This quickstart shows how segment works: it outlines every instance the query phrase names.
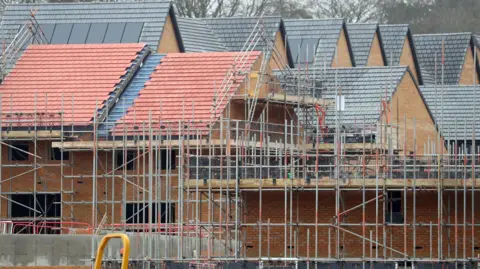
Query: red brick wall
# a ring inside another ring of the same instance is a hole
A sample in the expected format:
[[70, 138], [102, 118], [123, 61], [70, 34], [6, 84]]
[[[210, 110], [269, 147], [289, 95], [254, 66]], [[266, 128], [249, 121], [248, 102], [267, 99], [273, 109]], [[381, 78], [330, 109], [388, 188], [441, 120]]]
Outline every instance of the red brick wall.
[[[425, 225], [416, 227], [416, 241], [413, 240], [413, 227], [407, 224], [407, 246], [404, 245], [404, 227], [380, 226], [378, 242], [383, 243], [383, 231], [385, 227], [387, 245], [401, 252], [406, 248], [408, 255], [412, 257], [415, 247], [417, 257], [428, 257], [430, 253], [430, 233], [429, 222], [437, 223], [437, 193], [433, 191], [416, 191], [416, 222]], [[285, 196], [283, 191], [264, 191], [262, 199], [262, 223], [271, 222], [270, 237], [266, 225], [262, 229], [262, 255], [266, 257], [268, 243], [270, 243], [270, 256], [285, 256], [284, 249]], [[315, 257], [315, 226], [297, 226], [296, 223], [315, 223], [315, 193], [311, 191], [294, 191], [292, 203], [292, 230], [296, 232], [298, 239], [293, 251], [303, 256]], [[327, 226], [332, 223], [335, 212], [335, 193], [331, 191], [320, 191], [319, 196], [318, 222], [325, 224], [318, 227], [318, 257], [327, 257], [329, 253], [328, 244], [328, 235], [330, 230], [331, 255], [336, 255], [336, 229]], [[41, 184], [33, 181], [33, 173], [29, 173], [2, 184], [2, 192], [31, 192], [35, 183], [38, 191], [60, 191], [60, 167], [46, 167], [38, 170], [38, 176], [41, 180]], [[64, 190], [70, 189], [72, 181], [75, 194], [63, 194], [63, 200], [84, 201], [91, 201], [92, 185], [90, 176], [80, 180], [64, 179]], [[242, 223], [255, 224], [259, 221], [259, 192], [243, 192], [241, 196], [243, 206], [241, 213]], [[92, 175], [92, 152], [77, 152], [71, 155], [70, 166], [65, 168], [64, 175]], [[463, 256], [463, 228], [445, 227], [443, 231], [443, 256], [455, 257], [455, 234], [457, 234], [457, 257]], [[246, 238], [247, 256], [259, 256], [259, 244], [258, 227], [241, 225], [240, 241]], [[342, 256], [348, 257], [362, 257], [362, 239], [341, 231]], [[65, 221], [70, 220], [91, 223], [91, 204], [64, 206], [63, 215]], [[455, 223], [455, 198], [453, 192], [444, 192], [444, 222]], [[362, 203], [362, 193], [358, 191], [342, 191], [342, 211], [353, 207]], [[104, 200], [107, 192], [110, 201], [112, 193], [112, 178], [103, 179], [98, 177], [98, 200]], [[115, 210], [115, 223], [120, 222], [121, 206], [100, 205], [98, 207], [98, 219], [103, 216], [104, 212], [108, 212], [108, 223], [110, 223], [111, 209]], [[351, 224], [359, 224], [362, 220], [362, 208], [358, 208], [345, 215], [342, 221]], [[38, 146], [38, 154], [43, 157], [38, 163], [45, 164], [59, 163], [48, 159], [48, 142], [41, 142]], [[100, 171], [111, 171], [111, 153], [99, 153]], [[195, 221], [195, 194], [192, 190], [188, 210], [184, 211], [187, 220]], [[226, 213], [220, 213], [220, 207], [212, 204], [211, 209], [213, 213], [210, 221], [214, 223], [226, 220]], [[457, 222], [463, 224], [463, 191], [459, 191], [457, 199]], [[375, 201], [366, 206], [365, 218], [368, 223], [375, 223]], [[30, 169], [18, 168], [2, 168], [2, 180]], [[411, 224], [413, 217], [413, 196], [411, 190], [407, 196], [407, 221]], [[127, 200], [142, 199], [142, 191], [129, 184]], [[207, 195], [199, 195], [203, 201], [201, 208], [201, 221], [205, 223], [208, 219]], [[432, 227], [432, 256], [437, 257], [438, 227]], [[115, 201], [122, 201], [122, 180], [118, 176], [115, 180]], [[466, 240], [467, 256], [471, 258], [471, 227], [466, 230]], [[480, 197], [475, 197], [475, 223], [480, 223]], [[467, 195], [467, 222], [471, 223], [471, 196], [470, 191]], [[1, 219], [7, 218], [7, 200], [0, 199], [2, 206]], [[362, 226], [344, 226], [342, 227], [358, 234], [362, 234]], [[229, 223], [234, 224], [235, 207], [232, 196]], [[177, 198], [176, 178], [173, 178], [171, 190], [173, 200]], [[5, 145], [2, 149], [2, 161], [8, 165], [8, 151]], [[480, 231], [475, 230], [475, 240], [474, 247], [480, 247]], [[290, 194], [288, 194], [287, 223], [290, 223]], [[143, 175], [141, 168], [144, 160], [140, 159], [140, 169], [127, 173]], [[364, 233], [369, 237], [371, 229], [375, 238], [375, 228], [369, 225]], [[368, 200], [374, 198], [374, 192], [369, 191], [364, 199]], [[130, 180], [134, 182], [142, 182], [144, 178], [140, 176]], [[369, 257], [370, 243], [366, 242], [366, 256]], [[379, 212], [383, 212], [383, 200], [379, 201]], [[378, 247], [379, 256], [383, 256], [383, 247]], [[294, 244], [289, 242], [289, 226], [287, 232], [287, 242], [289, 246]], [[162, 177], [162, 190], [165, 191], [165, 179]], [[379, 217], [379, 222], [383, 224], [383, 213]], [[396, 256], [387, 250], [387, 256]], [[224, 203], [221, 210], [227, 211]], [[234, 195], [234, 190], [230, 189], [230, 195]], [[307, 241], [311, 244], [307, 252]], [[309, 241], [306, 233], [310, 230]], [[223, 229], [215, 227], [216, 232]], [[221, 199], [217, 193], [215, 199]], [[272, 224], [283, 224], [280, 227]], [[221, 197], [225, 202], [225, 194]]]
[[[406, 225], [406, 248], [408, 255], [412, 256], [416, 247], [416, 257], [429, 257], [430, 253], [430, 222], [436, 224], [438, 220], [437, 211], [437, 193], [430, 191], [417, 191], [416, 198], [416, 222], [423, 225], [416, 227], [416, 241], [413, 240], [413, 229], [412, 225]], [[309, 253], [310, 257], [315, 257], [315, 227], [296, 226], [296, 222], [315, 224], [315, 192], [299, 192], [293, 192], [292, 216], [293, 222], [293, 229], [297, 234], [297, 245], [293, 248], [302, 256], [307, 256], [307, 242], [310, 242]], [[335, 192], [321, 191], [319, 195], [319, 203], [318, 222], [324, 224], [318, 228], [318, 257], [328, 257], [328, 234], [330, 228], [331, 242], [331, 255], [335, 257], [336, 249], [336, 229], [326, 227], [325, 224], [334, 223], [335, 207]], [[269, 218], [271, 223], [285, 223], [284, 192], [264, 192], [262, 199], [262, 223], [267, 223]], [[267, 242], [270, 241], [270, 256], [284, 256], [284, 227], [271, 227], [270, 229], [270, 238], [267, 237], [268, 233], [268, 227], [262, 227], [262, 256], [267, 254]], [[385, 226], [387, 245], [401, 252], [405, 250], [404, 239], [404, 227], [380, 225], [378, 229], [380, 243], [383, 244], [383, 230]], [[341, 231], [340, 236], [340, 245], [343, 249], [341, 256], [348, 257], [362, 257], [362, 239], [358, 237]], [[249, 192], [246, 196], [248, 206], [247, 223], [259, 223], [259, 198], [258, 193]], [[446, 226], [443, 230], [443, 255], [454, 257], [455, 243], [455, 228]], [[257, 256], [259, 252], [259, 242], [258, 227], [246, 227], [248, 256]], [[350, 192], [342, 192], [342, 211], [362, 203], [362, 192]], [[444, 222], [448, 222], [450, 215], [450, 222], [455, 224], [454, 199], [453, 193], [444, 194]], [[362, 209], [361, 207], [346, 214], [342, 221], [349, 224], [360, 224], [362, 220]], [[365, 222], [375, 224], [375, 202], [366, 205]], [[438, 248], [438, 227], [432, 227], [432, 256], [437, 258]], [[413, 195], [411, 191], [407, 196], [407, 222], [411, 224], [413, 218]], [[463, 228], [459, 227], [457, 231], [458, 257], [463, 257]], [[466, 233], [466, 257], [472, 257], [471, 227], [468, 227]], [[463, 192], [458, 194], [458, 223], [463, 225]], [[467, 198], [467, 222], [471, 224], [471, 198], [469, 192]], [[344, 226], [343, 228], [358, 234], [362, 235], [362, 226]], [[383, 224], [383, 200], [379, 200], [379, 223]], [[373, 240], [375, 240], [375, 226], [368, 226], [365, 232], [366, 236], [370, 238], [370, 229], [373, 233]], [[475, 247], [480, 246], [480, 233], [475, 230]], [[290, 223], [290, 193], [287, 198], [288, 203], [287, 216], [287, 223]], [[393, 253], [387, 249], [387, 257], [398, 257], [402, 255]], [[370, 243], [366, 241], [366, 257], [370, 256]], [[374, 198], [374, 192], [369, 192], [366, 196], [366, 200]], [[290, 245], [290, 229], [288, 226], [287, 237], [287, 246]], [[480, 222], [480, 212], [475, 214], [475, 223]], [[379, 256], [383, 256], [383, 247], [378, 247]], [[480, 208], [480, 202], [476, 199], [474, 208]], [[307, 239], [307, 229], [310, 229], [310, 240]], [[475, 256], [480, 252], [476, 249]], [[375, 249], [371, 250], [375, 256]]]
[[[141, 187], [136, 187], [135, 185], [143, 186], [143, 181], [148, 182], [148, 174], [143, 172], [143, 157], [138, 158], [135, 162], [136, 170], [127, 170], [127, 175], [139, 175], [127, 179], [132, 183], [127, 183], [127, 193], [125, 198], [122, 193], [123, 183], [122, 177], [123, 173], [122, 168], [112, 174], [112, 152], [101, 151], [98, 155], [97, 198], [99, 202], [97, 211], [98, 223], [105, 213], [109, 214], [107, 223], [111, 223], [111, 211], [115, 210], [113, 222], [117, 223], [121, 221], [122, 208], [120, 203], [114, 204], [101, 204], [102, 200], [112, 201], [112, 194], [116, 202], [125, 200], [129, 201], [136, 200], [143, 201], [143, 195], [148, 201], [148, 193], [143, 191]], [[61, 182], [60, 161], [50, 161], [50, 142], [45, 141], [37, 143], [37, 155], [42, 158], [37, 160], [37, 164], [45, 167], [37, 169], [37, 181], [35, 181], [34, 173], [30, 172], [1, 184], [2, 192], [33, 192], [35, 184], [37, 192], [61, 192]], [[65, 161], [64, 176], [85, 176], [81, 178], [63, 178], [63, 185], [64, 194], [62, 196], [63, 201], [86, 202], [92, 202], [92, 169], [93, 165], [92, 158], [92, 152], [70, 152], [70, 160]], [[92, 223], [92, 204], [84, 204], [64, 205], [62, 216], [64, 221], [70, 221]], [[28, 167], [3, 167], [1, 171], [2, 175], [2, 181], [26, 171], [32, 170], [33, 166]], [[33, 156], [30, 156], [28, 161], [8, 161], [8, 146], [2, 146], [2, 164], [33, 164]], [[0, 219], [6, 219], [8, 215], [8, 201], [0, 198], [1, 208]], [[177, 170], [172, 170], [171, 186], [177, 186]], [[162, 189], [161, 198], [165, 200], [166, 181], [164, 176], [161, 180]], [[177, 188], [170, 188], [171, 199], [177, 199]], [[29, 151], [33, 153], [33, 143], [30, 142]], [[148, 153], [145, 161], [145, 167], [148, 167]], [[101, 177], [105, 173], [108, 177]], [[156, 188], [154, 187], [154, 198]]]

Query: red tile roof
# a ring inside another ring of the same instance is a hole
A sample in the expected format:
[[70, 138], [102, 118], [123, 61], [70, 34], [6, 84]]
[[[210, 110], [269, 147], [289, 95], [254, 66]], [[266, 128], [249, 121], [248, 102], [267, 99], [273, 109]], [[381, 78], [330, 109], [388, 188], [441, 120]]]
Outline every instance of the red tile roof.
[[[85, 125], [90, 124], [94, 114], [97, 103], [99, 109], [103, 107], [103, 103], [121, 80], [121, 76], [126, 75], [126, 69], [131, 66], [132, 61], [136, 59], [137, 53], [141, 51], [145, 44], [91, 44], [87, 45], [35, 45], [29, 46], [12, 71], [0, 86], [0, 90], [4, 120], [15, 121], [12, 126], [32, 125], [33, 113], [37, 111], [37, 124], [47, 124], [46, 120], [53, 121], [56, 117], [57, 125], [63, 107], [65, 124]], [[4, 114], [13, 112], [13, 116]], [[20, 119], [24, 124], [17, 124]], [[40, 116], [38, 113], [46, 113]], [[64, 100], [62, 105], [62, 95]]]
[[[236, 64], [238, 71], [250, 71], [261, 53], [256, 51], [244, 55], [246, 60], [243, 68], [239, 68], [238, 52], [228, 52], [214, 53], [204, 52], [202, 53], [182, 53], [168, 54], [156, 68], [145, 88], [140, 91], [140, 95], [124, 117], [118, 123], [116, 131], [120, 132], [136, 125], [140, 127], [142, 123], [148, 122], [150, 111], [152, 115], [152, 121], [157, 122], [161, 121], [163, 125], [178, 125], [178, 121], [193, 122], [195, 129], [206, 130], [208, 124], [216, 121], [225, 108], [232, 96], [236, 93], [245, 77], [246, 72], [241, 75], [237, 74], [230, 87], [220, 93], [220, 87], [228, 72]], [[214, 98], [216, 105], [215, 111], [213, 110]]]

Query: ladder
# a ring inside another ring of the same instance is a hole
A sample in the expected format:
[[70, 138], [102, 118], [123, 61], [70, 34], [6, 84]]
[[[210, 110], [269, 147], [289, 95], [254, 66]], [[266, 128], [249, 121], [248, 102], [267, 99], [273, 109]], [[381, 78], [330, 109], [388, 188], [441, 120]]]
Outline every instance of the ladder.
[[[241, 50], [237, 54], [234, 59], [232, 66], [228, 69], [224, 78], [218, 88], [219, 97], [217, 98], [216, 93], [214, 102], [210, 111], [211, 115], [210, 122], [214, 121], [216, 116], [217, 104], [223, 103], [224, 101], [228, 101], [230, 90], [236, 79], [236, 76], [240, 74], [243, 75], [248, 75], [249, 72], [246, 71], [245, 68], [252, 51], [254, 51], [257, 45], [260, 41], [262, 37], [261, 35], [264, 27], [262, 21], [262, 17], [260, 17], [248, 37]], [[243, 70], [246, 74], [241, 74]]]
[[[260, 70], [258, 72], [257, 80], [255, 86], [255, 88], [253, 94], [253, 99], [248, 103], [250, 103], [247, 121], [249, 123], [253, 121], [254, 114], [258, 99], [261, 87], [262, 87], [263, 81], [263, 75], [264, 75], [266, 71], [266, 67], [268, 66], [268, 60], [270, 59], [267, 59], [266, 54], [266, 50], [263, 54]], [[266, 43], [267, 42], [268, 42], [268, 39], [264, 39]], [[262, 33], [263, 38], [264, 37], [264, 33]], [[268, 43], [267, 45], [268, 48]]]
[[1, 77], [2, 81], [8, 73], [8, 69], [12, 67], [17, 59], [19, 53], [29, 42], [34, 43], [43, 44], [47, 44], [49, 43], [35, 17], [35, 10], [32, 10], [29, 17], [16, 34], [6, 48], [5, 48], [0, 56], [1, 61], [0, 66]]
[[105, 213], [102, 218], [98, 226], [95, 230], [95, 235], [99, 235], [100, 233], [107, 221], [107, 214]]

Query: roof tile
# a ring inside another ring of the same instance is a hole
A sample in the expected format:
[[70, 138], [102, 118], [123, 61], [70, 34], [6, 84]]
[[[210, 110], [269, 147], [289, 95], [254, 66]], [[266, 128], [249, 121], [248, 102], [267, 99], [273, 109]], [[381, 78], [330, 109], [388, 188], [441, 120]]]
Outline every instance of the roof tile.
[[[144, 48], [146, 44], [117, 44], [113, 45], [32, 45], [28, 47], [15, 68], [6, 78], [0, 87], [3, 112], [30, 115], [36, 111], [49, 114], [61, 113], [63, 107], [65, 124], [86, 125], [90, 124], [96, 108], [101, 109], [104, 102], [119, 84], [139, 52]], [[18, 126], [23, 126], [17, 122], [11, 124]], [[25, 125], [33, 123], [27, 121]], [[57, 118], [56, 124], [60, 123]]]
[[374, 38], [378, 28], [378, 24], [374, 23], [350, 23], [346, 25], [352, 50], [356, 66], [366, 66], [367, 64]]
[[480, 137], [480, 113], [474, 111], [475, 103], [480, 103], [480, 96], [479, 87], [477, 86], [447, 85], [443, 87], [440, 85], [428, 85], [420, 88], [421, 91], [439, 127], [443, 137], [447, 140], [473, 140], [473, 123], [475, 120], [475, 137]]
[[213, 52], [222, 51], [227, 51], [224, 43], [218, 38], [210, 27], [206, 23], [203, 19], [193, 18], [178, 18], [178, 23], [180, 31], [186, 52], [205, 52], [209, 51]]
[[[142, 42], [146, 43], [154, 50], [156, 50], [163, 32], [164, 25], [171, 9], [171, 2], [168, 0], [147, 0], [149, 1], [129, 2], [58, 3], [38, 3], [30, 4], [26, 3], [18, 4], [7, 4], [2, 19], [0, 26], [0, 35], [8, 46], [20, 28], [29, 18], [31, 10], [36, 10], [35, 17], [37, 21], [41, 26], [46, 37], [46, 27], [51, 25], [51, 36], [54, 31], [54, 25], [77, 24], [114, 23], [125, 23], [130, 24], [139, 23], [140, 28], [136, 30], [129, 28], [132, 34], [138, 30], [140, 33], [136, 41], [128, 40], [129, 43]], [[58, 40], [58, 42], [68, 42], [72, 43], [67, 36]], [[121, 43], [125, 41], [120, 39], [126, 35], [114, 37]], [[86, 43], [104, 43], [100, 40], [93, 40]], [[118, 31], [117, 35], [123, 33], [122, 31]], [[22, 49], [17, 58], [23, 53]]]
[[[163, 125], [175, 124], [179, 121], [192, 121], [196, 128], [201, 131], [206, 131], [208, 123], [216, 121], [225, 108], [230, 99], [236, 92], [245, 76], [239, 76], [225, 94], [216, 93], [227, 73], [234, 65], [238, 53], [234, 52], [213, 53], [205, 52], [206, 53], [169, 54], [163, 58], [140, 93], [134, 104], [116, 127], [117, 132], [125, 128], [129, 128], [133, 125], [148, 122], [150, 112], [153, 120], [161, 120]], [[247, 56], [244, 71], [250, 70], [261, 52], [252, 52]], [[214, 98], [217, 98], [216, 108], [214, 109]]]
[[[353, 67], [351, 68], [340, 68], [312, 69], [308, 71], [310, 78], [315, 78], [315, 92], [308, 93], [314, 97], [329, 99], [335, 99], [336, 91], [341, 90], [342, 95], [345, 96], [345, 111], [341, 112], [339, 121], [342, 126], [355, 127], [359, 127], [363, 124], [370, 127], [375, 125], [379, 119], [380, 103], [381, 96], [390, 98], [404, 76], [408, 71], [408, 67]], [[298, 117], [308, 124], [312, 124], [316, 117], [315, 111], [306, 112], [303, 110], [297, 112]], [[326, 123], [330, 126], [335, 125], [335, 108], [328, 108], [332, 112], [327, 112]], [[300, 70], [300, 76], [306, 76], [306, 70]], [[289, 91], [289, 87], [284, 87]]]
[[386, 25], [379, 25], [379, 28], [381, 36], [381, 40], [385, 51], [386, 61], [388, 65], [396, 66], [400, 65], [400, 59], [405, 41], [407, 37], [408, 32], [409, 28], [408, 24], [390, 24]]
[[[434, 78], [436, 77], [439, 85], [441, 84], [442, 72], [442, 42], [444, 45], [444, 84], [458, 84], [468, 48], [469, 48], [472, 37], [471, 33], [455, 33], [453, 34], [430, 34], [414, 35], [415, 47], [419, 63], [422, 76], [427, 75], [424, 80], [424, 84], [435, 84]], [[429, 80], [425, 79], [427, 78], [432, 78]]]
[[[330, 66], [333, 61], [335, 52], [342, 28], [344, 25], [344, 19], [289, 19], [285, 21], [288, 42], [292, 52], [292, 58], [296, 65], [304, 63], [306, 58], [314, 57], [315, 58], [308, 62], [314, 62], [316, 67], [323, 67], [325, 62], [327, 66]], [[305, 46], [301, 44], [305, 42]]]

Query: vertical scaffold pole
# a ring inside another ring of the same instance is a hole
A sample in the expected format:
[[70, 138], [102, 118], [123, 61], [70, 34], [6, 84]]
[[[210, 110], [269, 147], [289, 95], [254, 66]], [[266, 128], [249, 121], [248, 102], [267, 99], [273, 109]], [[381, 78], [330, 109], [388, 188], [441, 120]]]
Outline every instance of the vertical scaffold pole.
[[[93, 144], [92, 157], [93, 161], [92, 166], [92, 217], [92, 224], [91, 226], [94, 231], [97, 224], [96, 219], [96, 214], [97, 192], [97, 154], [97, 130], [96, 132], [97, 127], [98, 113], [98, 101], [96, 101], [95, 110], [93, 116]], [[93, 236], [92, 241], [91, 249], [92, 253], [92, 258], [94, 257], [95, 245], [95, 241]]]
[[[3, 106], [2, 102], [3, 102], [2, 94], [0, 94], [0, 142], [3, 142], [2, 138], [3, 128], [3, 119], [4, 115], [3, 110]], [[3, 171], [3, 158], [0, 158], [0, 196], [2, 193], [2, 185], [3, 175], [2, 177]], [[3, 156], [3, 145], [0, 144], [0, 156]], [[2, 203], [0, 199], [0, 216], [2, 216]]]
[[[148, 126], [149, 135], [148, 140], [149, 138], [148, 151], [148, 258], [149, 260], [147, 264], [148, 268], [150, 268], [150, 261], [153, 255], [152, 245], [153, 243], [152, 239], [153, 219], [153, 194], [154, 190], [153, 185], [153, 176], [154, 172], [153, 165], [153, 140], [152, 115], [152, 111], [150, 110], [148, 115], [149, 119]], [[160, 209], [158, 206], [155, 213], [157, 214]], [[159, 217], [155, 216], [157, 218]]]
[[235, 137], [236, 153], [236, 162], [235, 189], [235, 261], [238, 260], [239, 252], [240, 251], [239, 246], [240, 242], [239, 241], [239, 210], [238, 206], [239, 192], [239, 179], [240, 181], [239, 174], [239, 156], [240, 158], [239, 149], [239, 123], [240, 122], [236, 121], [236, 132]]
[[[33, 178], [34, 200], [34, 212], [37, 212], [37, 180], [38, 182], [37, 175], [37, 144], [37, 128], [38, 120], [37, 116], [38, 108], [37, 109], [38, 103], [38, 97], [36, 92], [35, 91], [34, 102], [34, 139], [33, 143], [34, 151], [33, 165], [35, 169], [34, 172]], [[33, 221], [33, 233], [36, 234], [37, 232], [36, 221], [37, 223], [37, 216], [38, 215], [34, 214]]]
[[413, 213], [412, 217], [413, 239], [413, 259], [416, 259], [416, 188], [417, 170], [417, 166], [416, 162], [417, 156], [417, 142], [416, 133], [417, 135], [416, 126], [416, 119], [414, 116], [413, 121], [413, 155], [413, 184], [412, 188], [413, 192]]

